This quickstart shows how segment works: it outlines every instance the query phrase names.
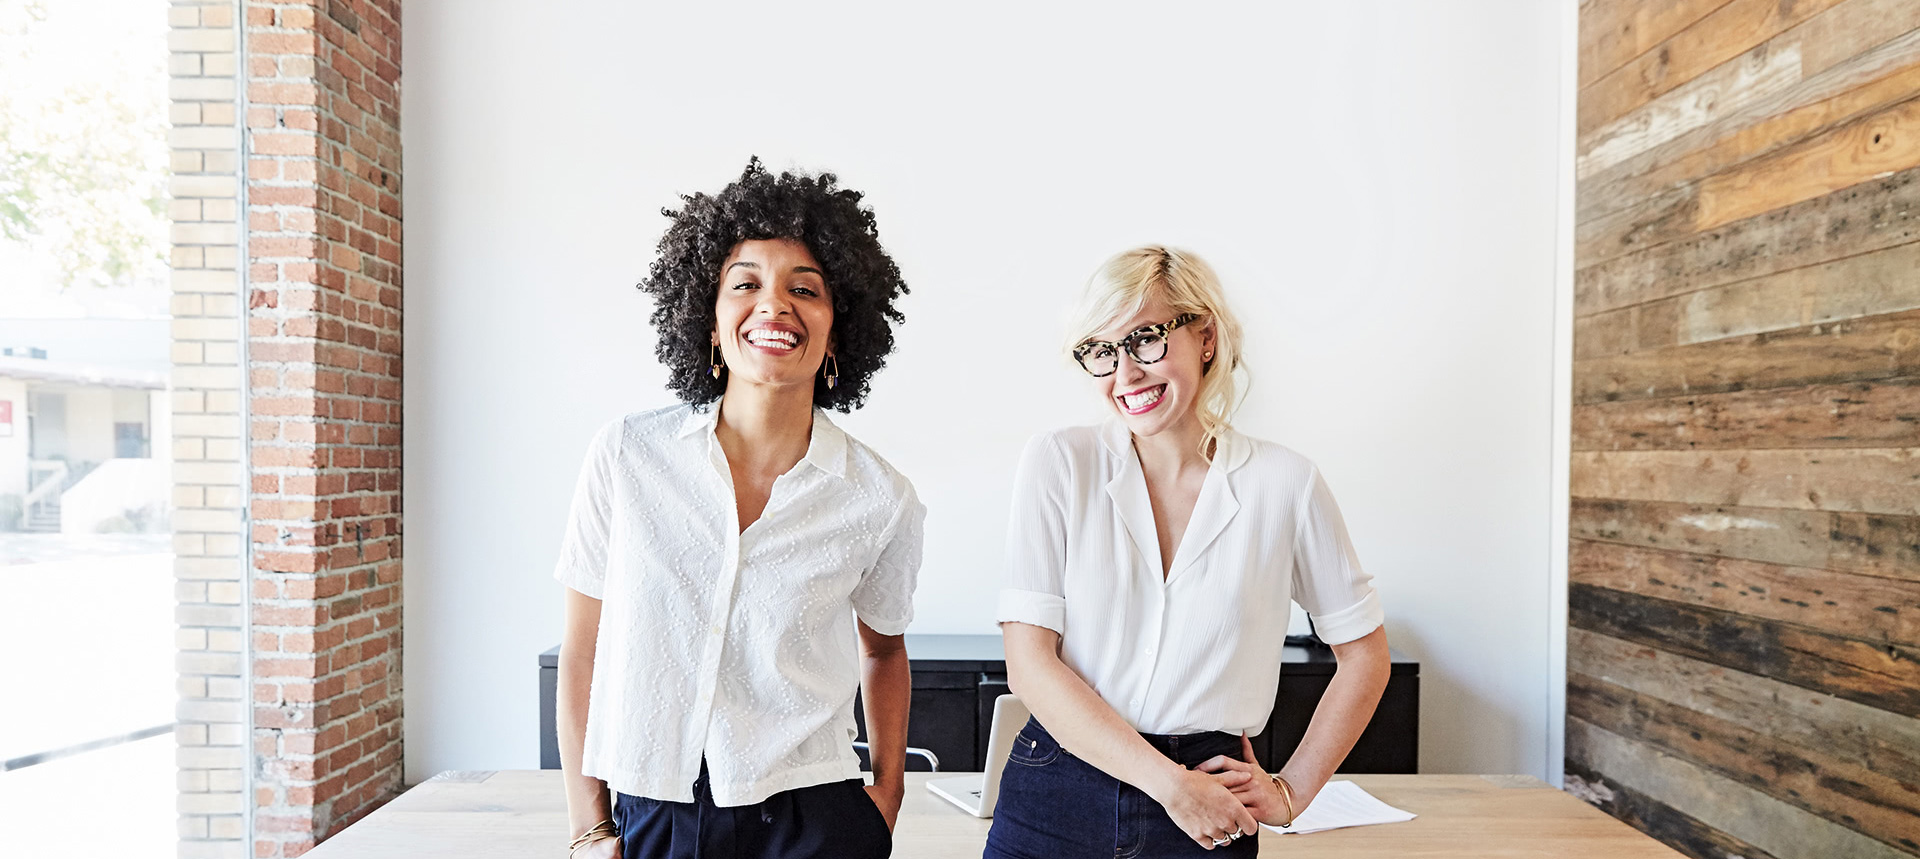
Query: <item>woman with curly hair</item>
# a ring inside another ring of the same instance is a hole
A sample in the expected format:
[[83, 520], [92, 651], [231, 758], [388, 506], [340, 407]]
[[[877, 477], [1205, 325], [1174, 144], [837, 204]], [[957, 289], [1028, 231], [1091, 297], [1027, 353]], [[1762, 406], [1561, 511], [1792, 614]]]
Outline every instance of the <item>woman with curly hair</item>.
[[[755, 158], [740, 178], [717, 194], [684, 196], [641, 288], [656, 298], [657, 354], [682, 405], [627, 415], [605, 426], [592, 441], [577, 487], [555, 577], [568, 587], [558, 693], [559, 736], [575, 859], [693, 857], [885, 857], [902, 796], [910, 671], [902, 642], [921, 554], [923, 508], [908, 481], [871, 450], [836, 427], [822, 409], [857, 409], [893, 346], [892, 325], [904, 319], [893, 304], [908, 288], [879, 242], [873, 214], [831, 174], [768, 173]], [[875, 784], [864, 788], [852, 741], [855, 693], [863, 688]]]
[[[1115, 255], [1093, 277], [1069, 350], [1112, 415], [1103, 425], [1046, 432], [1029, 442], [1017, 472], [1005, 586], [998, 603], [1011, 687], [1035, 714], [1011, 750], [985, 855], [999, 859], [1202, 855], [1219, 847], [1234, 856], [1258, 854], [1257, 822], [1285, 826], [1306, 808], [1363, 731], [1388, 680], [1389, 658], [1379, 601], [1351, 546], [1335, 501], [1313, 462], [1280, 445], [1239, 434], [1228, 421], [1237, 402], [1240, 328], [1209, 265], [1189, 252], [1153, 245]], [[1246, 736], [1262, 732], [1275, 705], [1290, 600], [1304, 606], [1339, 662], [1302, 742], [1278, 773], [1263, 773]]]

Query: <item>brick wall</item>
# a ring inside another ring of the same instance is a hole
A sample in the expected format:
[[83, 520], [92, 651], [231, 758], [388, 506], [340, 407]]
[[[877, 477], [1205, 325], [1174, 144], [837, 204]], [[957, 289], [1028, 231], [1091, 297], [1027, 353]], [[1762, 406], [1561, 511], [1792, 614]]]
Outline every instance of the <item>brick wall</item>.
[[397, 0], [246, 4], [248, 317], [251, 496], [255, 856], [296, 856], [393, 796], [402, 787], [400, 648], [400, 254], [399, 41]]
[[168, 7], [170, 92], [172, 391], [178, 702], [176, 714], [180, 856], [189, 859], [242, 856], [246, 837], [246, 692], [242, 672], [245, 581], [240, 322], [239, 218], [240, 136], [236, 116], [237, 0], [173, 0]]

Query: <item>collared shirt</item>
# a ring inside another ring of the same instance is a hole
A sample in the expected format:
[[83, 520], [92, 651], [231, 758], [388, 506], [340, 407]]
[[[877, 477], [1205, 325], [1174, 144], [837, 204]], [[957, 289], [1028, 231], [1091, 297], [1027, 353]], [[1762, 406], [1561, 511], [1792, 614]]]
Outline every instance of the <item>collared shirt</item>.
[[762, 516], [741, 533], [730, 471], [715, 432], [718, 410], [680, 406], [628, 415], [604, 427], [593, 439], [578, 483], [555, 577], [576, 591], [603, 600], [588, 710], [582, 771], [625, 794], [689, 803], [704, 756], [715, 803], [722, 806], [749, 805], [786, 790], [861, 776], [851, 744], [861, 659], [855, 617], [883, 635], [903, 634], [912, 616], [911, 598], [921, 557], [924, 509], [907, 480], [864, 445], [846, 435], [816, 409], [806, 457], [775, 481]]
[[1099, 427], [1075, 427], [1040, 435], [1027, 444], [1016, 478], [1005, 586], [1000, 597], [997, 620], [1025, 623], [1061, 632], [1063, 660], [1137, 731], [1162, 735], [1212, 731], [1261, 733], [1274, 707], [1291, 599], [1312, 616], [1319, 635], [1330, 644], [1352, 641], [1380, 626], [1384, 617], [1368, 575], [1361, 570], [1333, 497], [1311, 461], [1280, 445], [1250, 438], [1229, 429], [1221, 435], [1194, 509], [1163, 581], [1156, 527], [1144, 476], [1128, 430], [1116, 418]]

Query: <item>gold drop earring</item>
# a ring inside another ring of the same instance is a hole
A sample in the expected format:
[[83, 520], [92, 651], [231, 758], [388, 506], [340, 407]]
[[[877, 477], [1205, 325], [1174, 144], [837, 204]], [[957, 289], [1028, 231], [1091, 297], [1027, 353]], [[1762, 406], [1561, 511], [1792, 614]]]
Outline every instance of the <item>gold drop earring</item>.
[[[829, 354], [823, 367], [823, 371], [826, 385], [829, 390], [833, 389], [837, 386], [838, 372], [837, 360], [834, 355]], [[831, 370], [827, 369], [830, 365]]]
[[710, 376], [715, 379], [720, 378], [724, 365], [719, 356], [717, 349], [717, 344], [710, 344]]

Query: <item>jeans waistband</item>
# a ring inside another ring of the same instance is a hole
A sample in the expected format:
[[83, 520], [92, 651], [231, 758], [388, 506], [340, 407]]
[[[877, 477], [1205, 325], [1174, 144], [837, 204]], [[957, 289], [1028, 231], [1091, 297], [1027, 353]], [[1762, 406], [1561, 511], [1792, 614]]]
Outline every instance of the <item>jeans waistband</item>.
[[[1242, 758], [1243, 750], [1240, 735], [1216, 731], [1186, 734], [1155, 734], [1143, 733], [1139, 735], [1164, 756], [1185, 767], [1191, 767], [1217, 756], [1226, 755], [1237, 760]], [[1035, 719], [1030, 719], [1030, 726], [1043, 733], [1047, 733], [1045, 728]]]
[[1142, 738], [1164, 755], [1183, 766], [1191, 767], [1223, 754], [1238, 760], [1243, 751], [1239, 735], [1214, 731], [1180, 735], [1141, 734]]

